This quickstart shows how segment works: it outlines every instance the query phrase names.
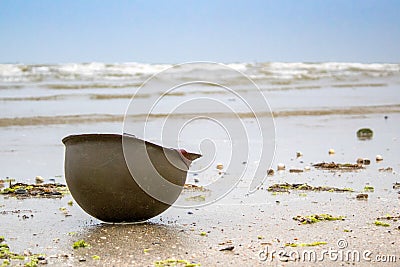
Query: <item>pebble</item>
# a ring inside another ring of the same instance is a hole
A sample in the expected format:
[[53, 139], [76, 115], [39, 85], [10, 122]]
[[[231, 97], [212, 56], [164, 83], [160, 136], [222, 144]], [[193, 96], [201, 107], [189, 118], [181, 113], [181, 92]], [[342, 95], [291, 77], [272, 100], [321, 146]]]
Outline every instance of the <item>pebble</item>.
[[269, 169], [267, 173], [268, 176], [273, 176], [274, 174], [274, 170], [273, 169]]
[[285, 170], [285, 165], [283, 163], [279, 163], [277, 166], [277, 170], [279, 171], [280, 170]]
[[195, 178], [194, 177], [194, 182], [197, 183], [199, 182], [199, 179]]
[[370, 159], [366, 158], [364, 158], [363, 161], [363, 165], [369, 165], [370, 163]]
[[219, 165], [218, 163], [216, 167], [218, 170], [222, 170], [223, 168], [223, 164], [219, 163]]
[[297, 151], [296, 154], [297, 159], [298, 158], [303, 156], [302, 152], [301, 151]]
[[356, 160], [357, 164], [363, 164], [364, 160], [363, 158], [357, 158], [357, 162]]
[[331, 155], [335, 154], [335, 150], [331, 148], [332, 149], [329, 149], [328, 153]]
[[232, 251], [234, 248], [234, 246], [228, 246], [226, 247], [222, 248], [218, 251]]
[[44, 178], [40, 176], [36, 176], [35, 179], [36, 183], [39, 184], [44, 183]]
[[310, 171], [311, 169], [311, 167], [309, 166], [305, 166], [304, 169], [306, 171]]
[[383, 159], [384, 158], [380, 155], [377, 155], [376, 158], [377, 163], [378, 161], [382, 161]]

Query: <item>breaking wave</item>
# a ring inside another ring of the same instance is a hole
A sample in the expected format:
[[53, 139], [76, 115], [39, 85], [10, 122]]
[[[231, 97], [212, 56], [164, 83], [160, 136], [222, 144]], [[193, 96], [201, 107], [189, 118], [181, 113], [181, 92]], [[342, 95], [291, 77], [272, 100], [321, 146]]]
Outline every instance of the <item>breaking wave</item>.
[[[153, 75], [172, 66], [171, 64], [149, 64], [130, 62], [132, 63], [117, 63], [111, 64], [92, 62], [94, 63], [47, 64], [0, 64], [0, 82], [13, 83], [37, 82], [78, 81], [120, 81], [141, 82]], [[340, 63], [336, 62], [314, 63], [288, 63], [273, 62], [269, 63], [238, 63], [226, 64], [230, 67], [246, 74], [252, 79], [268, 81], [274, 84], [284, 84], [291, 81], [330, 79], [340, 80], [357, 79], [364, 77], [370, 77], [374, 78], [396, 76], [400, 76], [400, 64], [376, 63], [369, 64], [359, 63]], [[188, 69], [186, 74], [189, 79], [197, 78], [190, 75], [198, 72], [198, 70], [192, 70]], [[206, 74], [213, 73], [214, 69], [203, 69]], [[81, 87], [70, 87], [74, 88], [78, 89]], [[56, 82], [54, 87], [58, 87]], [[239, 73], [237, 78], [240, 79]], [[182, 73], [178, 73], [181, 77]]]

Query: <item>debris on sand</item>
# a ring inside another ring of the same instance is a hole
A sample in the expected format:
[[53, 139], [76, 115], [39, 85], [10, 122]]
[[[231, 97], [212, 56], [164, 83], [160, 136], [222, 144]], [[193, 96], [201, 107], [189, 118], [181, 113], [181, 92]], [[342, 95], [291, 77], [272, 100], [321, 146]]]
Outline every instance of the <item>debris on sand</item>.
[[205, 192], [203, 191], [207, 191], [209, 190], [203, 187], [204, 186], [200, 186], [193, 184], [184, 184], [184, 190], [189, 191], [200, 191]]
[[323, 162], [322, 163], [318, 163], [311, 165], [314, 167], [318, 169], [331, 170], [340, 170], [349, 171], [361, 169], [364, 169], [364, 167], [359, 163], [354, 164], [350, 163], [337, 163], [333, 162], [329, 163]]
[[39, 184], [40, 184], [44, 183], [44, 178], [41, 176], [36, 176], [35, 179], [36, 183]]
[[300, 173], [304, 171], [301, 169], [290, 169], [289, 172], [292, 173]]
[[399, 182], [395, 182], [393, 185], [393, 189], [400, 189], [400, 183]]
[[206, 200], [206, 196], [202, 195], [197, 195], [195, 196], [191, 196], [184, 199], [187, 201], [189, 201], [202, 202]]
[[374, 188], [375, 187], [371, 186], [368, 185], [364, 187], [364, 191], [369, 192], [374, 192]]
[[234, 246], [232, 245], [228, 246], [227, 246], [223, 248], [219, 249], [219, 251], [232, 251], [234, 248]]
[[17, 184], [10, 185], [10, 187], [5, 188], [0, 191], [0, 193], [6, 195], [20, 198], [35, 197], [62, 197], [67, 194], [70, 194], [66, 186], [67, 185], [59, 184], [35, 184], [15, 183]]
[[393, 168], [392, 167], [388, 167], [386, 168], [379, 168], [378, 171], [381, 172], [393, 172]]
[[399, 220], [400, 220], [400, 216], [395, 216], [387, 215], [383, 217], [378, 217], [377, 219], [378, 221], [383, 220], [391, 220], [395, 222]]
[[357, 138], [360, 140], [367, 140], [372, 139], [373, 135], [373, 131], [369, 128], [362, 128], [357, 131]]
[[342, 216], [335, 217], [329, 214], [315, 214], [313, 215], [303, 216], [299, 215], [295, 217], [293, 217], [293, 220], [299, 221], [300, 223], [305, 224], [310, 224], [319, 222], [324, 221], [331, 221], [340, 220], [342, 221], [346, 219], [344, 218], [346, 217]]
[[[0, 238], [0, 257], [3, 261], [1, 266], [6, 266], [11, 264], [13, 260], [26, 261], [24, 260], [28, 259], [31, 261], [27, 262], [26, 262], [24, 266], [38, 266], [39, 263], [43, 263], [48, 261], [45, 258], [44, 254], [33, 254], [29, 251], [28, 250], [29, 253], [20, 254], [13, 252], [10, 251], [10, 248], [8, 244], [4, 243], [5, 239], [2, 235]], [[18, 264], [19, 266], [22, 264]]]
[[286, 166], [285, 168], [285, 164], [281, 163], [280, 162], [277, 166], [277, 170], [280, 171], [281, 171], [285, 170]]
[[315, 241], [317, 242], [307, 243], [286, 243], [285, 246], [294, 247], [306, 247], [315, 246], [326, 245], [327, 243], [328, 242], [320, 241]]
[[368, 198], [368, 194], [362, 193], [361, 194], [357, 194], [356, 199], [361, 200], [367, 200]]
[[365, 158], [363, 159], [363, 163], [361, 164], [366, 165], [370, 165], [371, 161], [369, 160], [371, 159]]
[[377, 226], [389, 227], [390, 225], [390, 224], [380, 221], [377, 220], [373, 223]]
[[186, 260], [180, 259], [176, 259], [173, 258], [169, 259], [156, 261], [152, 264], [156, 267], [176, 266], [192, 267], [196, 266], [200, 266], [200, 264], [194, 263], [192, 263]]
[[270, 186], [269, 186], [267, 190], [271, 192], [291, 192], [288, 190], [293, 190], [314, 191], [318, 191], [337, 192], [354, 192], [354, 190], [350, 188], [340, 188], [325, 186], [320, 186], [316, 187], [306, 184], [308, 183], [300, 184], [294, 184], [284, 183], [282, 184], [274, 184]]
[[86, 242], [84, 240], [80, 240], [75, 242], [74, 242], [72, 247], [74, 248], [72, 249], [85, 248], [91, 246]]

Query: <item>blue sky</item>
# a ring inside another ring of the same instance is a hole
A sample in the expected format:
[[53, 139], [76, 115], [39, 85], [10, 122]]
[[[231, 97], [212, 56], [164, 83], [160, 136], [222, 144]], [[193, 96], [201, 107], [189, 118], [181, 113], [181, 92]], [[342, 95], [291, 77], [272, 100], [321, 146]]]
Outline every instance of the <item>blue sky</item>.
[[154, 63], [176, 63], [197, 60], [225, 62], [264, 62], [268, 61], [305, 62], [337, 61], [354, 62], [391, 62], [400, 63], [400, 1], [378, 0], [300, 0], [220, 1], [216, 0], [188, 1], [167, 0], [163, 1], [108, 1], [0, 0], [0, 62], [43, 63], [78, 62], [123, 62], [130, 61]]

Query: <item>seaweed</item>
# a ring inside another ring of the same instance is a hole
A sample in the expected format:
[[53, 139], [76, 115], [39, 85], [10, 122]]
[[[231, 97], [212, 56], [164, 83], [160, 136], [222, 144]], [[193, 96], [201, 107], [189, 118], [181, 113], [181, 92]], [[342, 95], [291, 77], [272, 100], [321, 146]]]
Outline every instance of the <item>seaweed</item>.
[[184, 199], [187, 201], [191, 201], [202, 202], [206, 200], [206, 196], [202, 195], [197, 195], [195, 196], [191, 196]]
[[198, 186], [193, 184], [184, 184], [184, 190], [191, 191], [200, 191], [204, 192], [205, 191], [210, 191], [202, 186]]
[[317, 242], [307, 243], [286, 243], [285, 246], [296, 247], [306, 247], [315, 246], [326, 245], [327, 243], [328, 242], [320, 241], [315, 241]]
[[[1, 266], [6, 266], [10, 264], [10, 260], [19, 260], [24, 261], [26, 258], [26, 256], [13, 252], [11, 252], [8, 244], [2, 242], [5, 240], [3, 236], [1, 239], [0, 237], [0, 259], [3, 259], [3, 262]], [[37, 266], [39, 262], [39, 259], [44, 259], [44, 254], [34, 254], [29, 256], [30, 261], [24, 264], [24, 266], [31, 267]]]
[[75, 242], [74, 242], [72, 247], [74, 248], [72, 249], [85, 248], [91, 246], [86, 242], [84, 240], [80, 240]]
[[357, 138], [360, 140], [367, 140], [372, 139], [373, 135], [373, 131], [369, 128], [362, 128], [358, 130], [356, 134], [357, 134]]
[[37, 267], [38, 265], [38, 261], [39, 263], [38, 259], [34, 258], [32, 259], [28, 262], [23, 265], [26, 267]]
[[311, 224], [323, 221], [328, 221], [345, 220], [345, 218], [346, 217], [342, 216], [335, 217], [329, 214], [316, 214], [312, 215], [304, 216], [299, 215], [295, 217], [292, 219], [298, 221], [303, 224]]
[[393, 185], [393, 189], [400, 189], [400, 183], [399, 182], [395, 182]]
[[200, 266], [200, 264], [196, 263], [192, 263], [186, 260], [180, 259], [176, 259], [173, 258], [169, 259], [156, 261], [152, 264], [156, 267], [176, 266], [192, 267], [196, 266]]
[[324, 162], [318, 163], [311, 165], [317, 169], [330, 170], [334, 170], [349, 171], [363, 169], [365, 168], [359, 163], [354, 164], [350, 163], [339, 163], [331, 162], [329, 163]]
[[59, 184], [38, 184], [40, 185], [34, 184], [16, 183], [14, 184], [10, 184], [10, 186], [1, 190], [0, 194], [21, 198], [35, 197], [56, 198], [62, 197], [67, 194], [70, 194], [66, 186], [67, 185]]
[[377, 219], [378, 221], [381, 220], [391, 220], [396, 221], [400, 220], [400, 216], [393, 216], [389, 214], [386, 215], [382, 217], [378, 217]]
[[356, 199], [361, 200], [367, 200], [368, 198], [368, 194], [360, 193], [362, 194], [357, 194]]
[[374, 192], [374, 187], [372, 186], [365, 186], [364, 189], [364, 191], [369, 192]]
[[390, 225], [391, 224], [380, 221], [377, 220], [373, 223], [377, 226], [389, 227]]
[[301, 169], [290, 169], [289, 172], [292, 173], [300, 173], [305, 172]]
[[307, 184], [308, 183], [300, 184], [294, 184], [285, 183], [281, 184], [276, 184], [269, 186], [267, 190], [271, 192], [289, 192], [289, 190], [293, 190], [314, 191], [318, 191], [337, 192], [354, 192], [354, 190], [350, 188], [340, 188], [324, 186], [319, 186], [315, 187]]

